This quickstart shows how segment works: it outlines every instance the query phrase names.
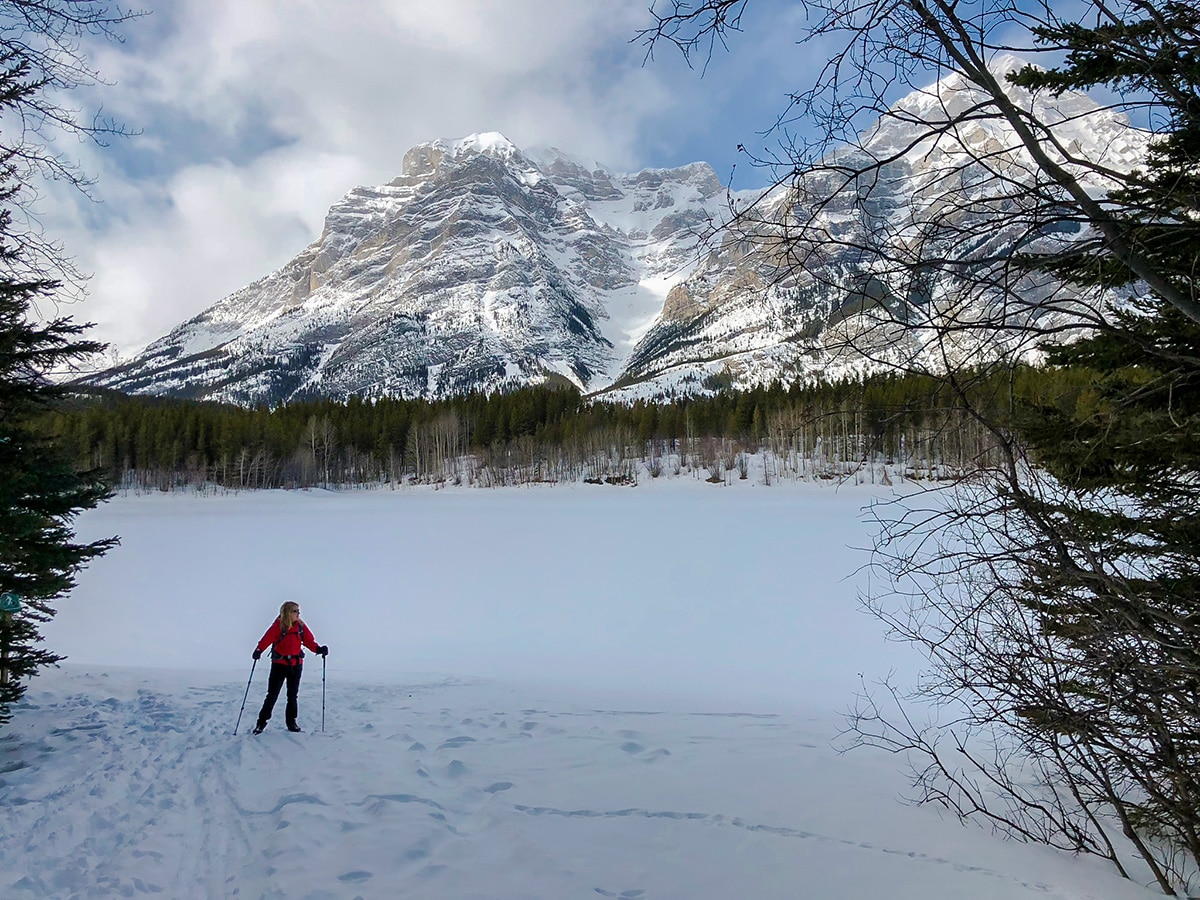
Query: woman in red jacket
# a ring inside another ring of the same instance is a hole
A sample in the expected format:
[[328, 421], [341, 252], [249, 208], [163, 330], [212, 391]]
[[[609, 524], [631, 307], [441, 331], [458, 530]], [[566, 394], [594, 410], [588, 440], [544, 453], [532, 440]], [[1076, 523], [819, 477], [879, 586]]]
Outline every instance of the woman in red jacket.
[[288, 601], [281, 605], [279, 618], [269, 627], [252, 655], [257, 661], [265, 650], [270, 646], [272, 664], [269, 677], [267, 694], [252, 733], [259, 734], [265, 729], [282, 686], [287, 683], [286, 724], [290, 732], [302, 731], [296, 721], [298, 710], [297, 694], [302, 671], [304, 647], [324, 657], [328, 652], [327, 646], [317, 644], [310, 631], [300, 618], [300, 607], [296, 602]]

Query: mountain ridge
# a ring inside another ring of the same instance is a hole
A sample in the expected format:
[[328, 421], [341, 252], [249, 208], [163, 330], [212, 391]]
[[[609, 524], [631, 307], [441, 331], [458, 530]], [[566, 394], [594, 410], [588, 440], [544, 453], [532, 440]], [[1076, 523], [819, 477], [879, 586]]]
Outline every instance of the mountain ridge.
[[[832, 188], [811, 172], [769, 192], [732, 193], [706, 163], [620, 174], [552, 148], [525, 152], [498, 132], [421, 143], [404, 153], [400, 174], [384, 185], [354, 187], [329, 209], [320, 235], [286, 264], [177, 326], [129, 362], [87, 377], [83, 383], [131, 392], [270, 404], [308, 396], [399, 396], [441, 398], [472, 391], [495, 391], [562, 377], [583, 391], [625, 400], [703, 392], [714, 374], [740, 386], [857, 371], [863, 363], [834, 353], [822, 336], [870, 274], [832, 253], [829, 270], [849, 272], [847, 287], [772, 255], [770, 244], [809, 199], [827, 197]], [[932, 215], [939, 201], [938, 166], [979, 146], [1002, 145], [1008, 137], [992, 123], [922, 145], [910, 134], [941, 106], [972, 102], [971, 87], [954, 74], [903, 98], [842, 153], [881, 154], [913, 144], [888, 167], [886, 180], [819, 207], [825, 226], [840, 234], [864, 227], [856, 203], [895, 220]], [[1082, 95], [1068, 94], [1050, 114], [1067, 139], [1130, 166], [1144, 150], [1144, 138]], [[763, 226], [757, 234], [721, 233], [732, 208], [757, 203]], [[1006, 56], [995, 61], [1000, 72], [1022, 64]], [[1021, 103], [1041, 102], [1016, 90]]]

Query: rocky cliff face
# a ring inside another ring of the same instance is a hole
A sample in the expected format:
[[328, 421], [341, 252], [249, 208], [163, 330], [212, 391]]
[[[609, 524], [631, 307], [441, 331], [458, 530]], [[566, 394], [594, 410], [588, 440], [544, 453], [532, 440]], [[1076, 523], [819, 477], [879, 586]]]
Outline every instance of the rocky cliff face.
[[[841, 155], [881, 162], [870, 176], [847, 182], [835, 167], [819, 167], [762, 198], [731, 197], [707, 164], [618, 175], [553, 150], [525, 154], [497, 133], [419, 145], [404, 155], [401, 175], [385, 186], [355, 188], [328, 212], [322, 235], [286, 266], [222, 300], [151, 345], [136, 360], [87, 379], [90, 383], [134, 392], [268, 404], [304, 396], [394, 395], [439, 398], [476, 390], [489, 391], [562, 378], [587, 391], [624, 399], [703, 391], [708, 375], [741, 385], [858, 371], [869, 363], [829, 341], [836, 327], [872, 305], [932, 302], [947, 286], [925, 283], [918, 298], [903, 273], [878, 262], [914, 252], [913, 246], [863, 247], [938, 230], [959, 236], [957, 245], [938, 245], [939, 253], [980, 253], [1018, 238], [962, 201], [985, 196], [989, 170], [1017, 183], [1031, 173], [1012, 133], [995, 121], [971, 122], [935, 141], [921, 138], [921, 130], [975, 99], [963, 81], [954, 76], [903, 100]], [[1058, 123], [1055, 131], [1072, 152], [1128, 169], [1145, 156], [1145, 136], [1077, 94], [1053, 100], [1023, 96], [1022, 101]], [[735, 206], [755, 201], [754, 213], [709, 244], [699, 242]]]

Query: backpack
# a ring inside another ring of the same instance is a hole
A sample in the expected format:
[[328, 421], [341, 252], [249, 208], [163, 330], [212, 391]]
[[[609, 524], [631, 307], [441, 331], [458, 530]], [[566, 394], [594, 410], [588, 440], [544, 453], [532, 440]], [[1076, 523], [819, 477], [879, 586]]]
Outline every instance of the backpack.
[[283, 630], [280, 635], [272, 645], [270, 652], [270, 658], [272, 661], [304, 658], [303, 648], [304, 636], [304, 626], [302, 621], [298, 621], [298, 633], [301, 643], [301, 652], [294, 655], [283, 655], [278, 653], [274, 647], [289, 633]]

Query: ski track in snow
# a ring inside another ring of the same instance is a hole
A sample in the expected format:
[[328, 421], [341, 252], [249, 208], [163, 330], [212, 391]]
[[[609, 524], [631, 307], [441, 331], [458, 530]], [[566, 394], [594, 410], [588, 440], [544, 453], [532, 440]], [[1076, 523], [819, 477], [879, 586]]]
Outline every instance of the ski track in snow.
[[[237, 737], [231, 734], [244, 686], [214, 681], [192, 685], [180, 673], [121, 669], [113, 677], [63, 670], [37, 678], [0, 742], [0, 897], [295, 898], [444, 897], [796, 897], [804, 883], [845, 896], [1021, 898], [1102, 896], [930, 851], [929, 841], [900, 828], [842, 821], [829, 814], [829, 788], [852, 791], [860, 758], [833, 753], [824, 726], [799, 716], [632, 711], [523, 706], [515, 690], [485, 683], [335, 685], [329, 691], [326, 733], [320, 733], [320, 684], [310, 671], [301, 689], [302, 734], [289, 734], [276, 717], [263, 736], [249, 735], [266, 679], [253, 684]], [[897, 806], [906, 816], [926, 820], [930, 811]], [[835, 885], [852, 877], [863, 893]], [[761, 785], [744, 776], [759, 771]]]

